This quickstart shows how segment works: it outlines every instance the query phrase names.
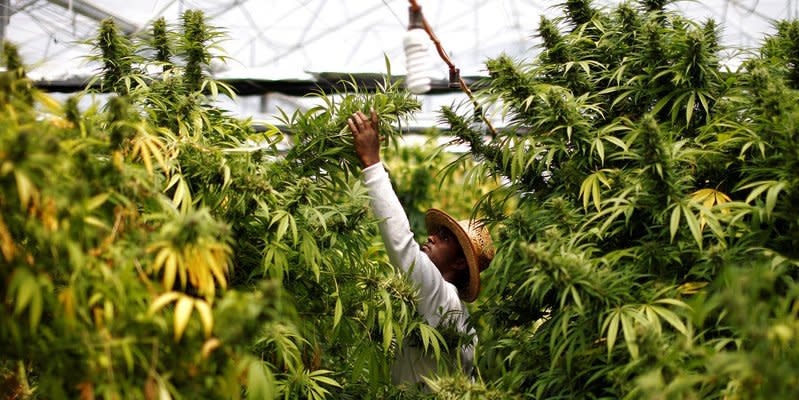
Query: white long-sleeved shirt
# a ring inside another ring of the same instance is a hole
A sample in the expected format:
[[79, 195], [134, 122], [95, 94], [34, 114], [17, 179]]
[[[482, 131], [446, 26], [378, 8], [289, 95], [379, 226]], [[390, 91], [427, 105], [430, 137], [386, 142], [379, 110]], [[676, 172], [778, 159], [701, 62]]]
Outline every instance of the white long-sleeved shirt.
[[[391, 264], [408, 274], [410, 279], [419, 286], [419, 298], [416, 309], [429, 325], [437, 327], [444, 321], [460, 333], [472, 335], [474, 338], [471, 344], [460, 347], [460, 360], [463, 371], [468, 375], [472, 371], [474, 352], [474, 345], [477, 339], [473, 329], [467, 326], [468, 311], [459, 297], [457, 288], [445, 280], [433, 262], [422, 252], [411, 231], [408, 219], [392, 187], [387, 173], [381, 163], [377, 163], [363, 170], [363, 179], [371, 197], [371, 205], [374, 213], [380, 221], [379, 227]], [[437, 373], [436, 362], [433, 355], [424, 353], [424, 349], [405, 343], [391, 368], [392, 379], [393, 383], [414, 382], [422, 382], [422, 376], [431, 377]]]

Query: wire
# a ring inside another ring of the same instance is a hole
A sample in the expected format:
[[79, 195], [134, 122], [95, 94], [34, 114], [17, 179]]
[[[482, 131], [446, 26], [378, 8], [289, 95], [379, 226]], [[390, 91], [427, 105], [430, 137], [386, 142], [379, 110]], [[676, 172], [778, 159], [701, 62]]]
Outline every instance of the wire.
[[399, 24], [400, 26], [405, 27], [405, 25], [403, 21], [398, 14], [396, 14], [394, 10], [391, 8], [386, 0], [382, 0], [383, 3], [390, 12], [395, 18]]
[[746, 17], [751, 16], [756, 10], [759, 4], [760, 0], [754, 0], [754, 4], [747, 9], [745, 8], [747, 11]]
[[415, 0], [409, 0], [411, 10], [420, 13], [422, 22], [424, 29], [428, 34], [431, 40], [434, 44], [440, 56], [445, 63], [447, 63], [450, 69], [450, 79], [456, 74], [459, 85], [462, 90], [469, 98], [475, 107], [475, 111], [479, 110], [481, 118], [491, 133], [493, 137], [497, 137], [497, 132], [490, 121], [482, 110], [483, 109], [475, 98], [472, 92], [459, 73], [459, 69], [453, 63], [444, 50], [442, 45], [425, 18], [421, 8]]
[[746, 10], [748, 16], [754, 15], [767, 20], [772, 20], [772, 17], [761, 12], [756, 9], [759, 3], [759, 0], [755, 0], [754, 5], [750, 6], [746, 6], [739, 0], [726, 0], [727, 2], [732, 4], [738, 8]]
[[[277, 55], [270, 60], [256, 65], [256, 66], [261, 67], [273, 64], [282, 58], [297, 51], [301, 51], [305, 45], [316, 41], [327, 36], [329, 34], [352, 22], [349, 19], [339, 24], [323, 30], [316, 35], [301, 43], [298, 43], [290, 47], [284, 52]], [[382, 6], [378, 5], [370, 8], [356, 15], [354, 19], [361, 18], [372, 13]]]

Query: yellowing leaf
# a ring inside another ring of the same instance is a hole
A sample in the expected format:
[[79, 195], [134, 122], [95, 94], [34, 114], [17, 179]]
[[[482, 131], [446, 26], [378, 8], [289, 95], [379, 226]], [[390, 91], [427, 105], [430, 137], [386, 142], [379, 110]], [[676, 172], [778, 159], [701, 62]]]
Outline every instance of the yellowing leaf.
[[47, 111], [53, 114], [62, 114], [62, 108], [61, 103], [56, 100], [51, 96], [43, 92], [39, 91], [34, 91], [33, 96], [37, 102], [44, 106]]
[[333, 328], [335, 329], [339, 323], [342, 317], [343, 313], [343, 309], [341, 299], [337, 297], [335, 306], [334, 311], [334, 315]]
[[206, 301], [199, 299], [195, 299], [195, 308], [197, 309], [204, 331], [206, 337], [210, 337], [214, 324], [212, 311], [210, 306]]
[[178, 266], [178, 262], [176, 254], [174, 252], [170, 252], [165, 262], [165, 267], [163, 279], [163, 284], [165, 289], [169, 290], [173, 288], [176, 275], [176, 271]]
[[[716, 205], [724, 204], [732, 200], [731, 198], [721, 191], [709, 188], [704, 188], [696, 191], [690, 195], [691, 201], [701, 204], [704, 208], [710, 209]], [[704, 215], [700, 215], [699, 222], [699, 227], [702, 231], [706, 223], [706, 219]], [[730, 211], [724, 208], [721, 213], [727, 213]]]
[[209, 357], [211, 352], [212, 352], [222, 344], [218, 338], [209, 338], [203, 345], [201, 351], [202, 356], [205, 360]]
[[57, 297], [63, 308], [64, 312], [68, 319], [73, 319], [75, 316], [75, 296], [72, 287], [67, 287], [59, 293]]
[[110, 197], [110, 193], [106, 192], [107, 193], [102, 193], [93, 197], [88, 200], [87, 205], [87, 209], [89, 210], [93, 210], [97, 208], [101, 205]]
[[175, 340], [179, 341], [188, 324], [193, 309], [194, 301], [190, 296], [181, 296], [177, 302], [174, 313], [174, 332]]
[[700, 289], [708, 285], [708, 282], [686, 282], [678, 287], [678, 291], [682, 294], [687, 295], [698, 293]]
[[93, 216], [88, 216], [84, 217], [84, 222], [89, 225], [105, 230], [110, 230], [110, 229], [107, 224], [103, 221]]
[[171, 291], [173, 292], [167, 292], [157, 297], [152, 303], [148, 309], [148, 315], [151, 316], [153, 315], [166, 305], [178, 299], [182, 295], [178, 292]]
[[13, 259], [15, 252], [15, 246], [14, 242], [10, 232], [4, 222], [2, 216], [0, 216], [0, 249], [6, 261], [9, 262]]
[[36, 196], [37, 192], [35, 187], [28, 177], [23, 173], [19, 171], [14, 171], [14, 173], [17, 185], [19, 199], [22, 210], [27, 210], [30, 202]]

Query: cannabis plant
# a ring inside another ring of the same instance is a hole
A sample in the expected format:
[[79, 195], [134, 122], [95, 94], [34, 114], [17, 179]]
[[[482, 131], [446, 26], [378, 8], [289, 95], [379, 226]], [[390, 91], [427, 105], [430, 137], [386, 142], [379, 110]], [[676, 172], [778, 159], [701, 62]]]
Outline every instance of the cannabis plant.
[[[796, 305], [799, 234], [797, 223], [797, 88], [795, 83], [797, 22], [780, 22], [775, 36], [766, 39], [762, 52], [731, 72], [719, 63], [718, 27], [714, 21], [695, 22], [665, 8], [669, 1], [627, 2], [605, 10], [588, 0], [564, 2], [562, 18], [542, 19], [538, 27], [541, 54], [531, 60], [515, 60], [503, 55], [488, 61], [487, 89], [481, 94], [485, 109], [498, 109], [509, 123], [498, 136], [485, 140], [456, 109], [444, 108], [442, 114], [460, 140], [470, 146], [484, 177], [502, 177], [516, 196], [488, 195], [479, 206], [495, 228], [498, 253], [485, 279], [484, 298], [474, 315], [482, 327], [479, 366], [486, 386], [536, 398], [785, 398], [799, 391], [795, 374], [797, 327]], [[510, 211], [504, 206], [507, 198], [519, 203]]]
[[[415, 288], [391, 269], [380, 247], [374, 218], [368, 213], [368, 196], [359, 179], [346, 118], [356, 111], [377, 110], [388, 143], [395, 144], [401, 134], [398, 125], [420, 104], [396, 83], [384, 80], [376, 93], [365, 93], [353, 84], [348, 93], [318, 94], [320, 107], [282, 116], [285, 128], [255, 132], [249, 120], [239, 120], [213, 105], [216, 95], [233, 95], [227, 87], [206, 74], [211, 61], [220, 56], [214, 46], [221, 37], [199, 11], [187, 11], [177, 27], [156, 20], [151, 35], [130, 40], [120, 35], [112, 20], [104, 21], [93, 44], [99, 73], [86, 92], [61, 103], [33, 89], [14, 50], [5, 50], [7, 68], [0, 76], [0, 182], [0, 246], [3, 311], [0, 318], [0, 381], [4, 393], [40, 398], [351, 398], [423, 396], [412, 390], [404, 392], [389, 384], [389, 366], [393, 355], [410, 335], [438, 356], [449, 351], [447, 339], [414, 314]], [[81, 109], [80, 97], [92, 95], [103, 100]], [[285, 138], [294, 145], [284, 154], [275, 145]]]

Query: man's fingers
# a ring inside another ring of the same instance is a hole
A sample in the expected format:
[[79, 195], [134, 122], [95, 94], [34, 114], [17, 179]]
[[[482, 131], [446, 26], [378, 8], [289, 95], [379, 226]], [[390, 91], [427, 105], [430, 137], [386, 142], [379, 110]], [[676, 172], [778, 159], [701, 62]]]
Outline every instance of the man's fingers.
[[352, 118], [348, 118], [347, 121], [347, 123], [353, 135], [355, 135], [359, 132]]
[[378, 118], [377, 114], [373, 108], [371, 110], [371, 119], [372, 125], [377, 131], [378, 127]]
[[364, 122], [366, 121], [363, 117], [362, 119], [362, 113], [359, 112], [352, 115], [359, 130], [359, 133], [363, 133], [365, 131], [366, 127]]

